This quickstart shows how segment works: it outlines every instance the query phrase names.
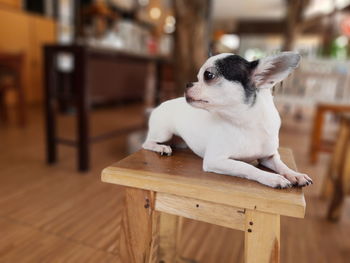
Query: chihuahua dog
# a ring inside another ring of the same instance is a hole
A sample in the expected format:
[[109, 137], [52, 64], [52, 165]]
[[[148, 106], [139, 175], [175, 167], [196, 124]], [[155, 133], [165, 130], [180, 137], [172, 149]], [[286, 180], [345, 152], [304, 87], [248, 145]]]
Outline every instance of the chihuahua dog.
[[[194, 153], [203, 158], [203, 171], [241, 177], [256, 181], [268, 186], [276, 188], [287, 188], [294, 185], [301, 187], [311, 184], [313, 180], [305, 174], [299, 173], [287, 167], [281, 160], [278, 152], [279, 142], [280, 116], [274, 104], [271, 89], [276, 83], [282, 81], [299, 65], [300, 55], [293, 52], [282, 52], [277, 55], [269, 56], [260, 60], [248, 61], [237, 55], [226, 53], [210, 57], [200, 69], [197, 82], [187, 84], [184, 97], [182, 97], [164, 102], [152, 111], [149, 121], [149, 131], [142, 148], [170, 156], [173, 150], [167, 145], [161, 144], [171, 139], [172, 135], [179, 135]], [[260, 164], [276, 172], [276, 173], [269, 172], [259, 169], [247, 162], [258, 160]]]

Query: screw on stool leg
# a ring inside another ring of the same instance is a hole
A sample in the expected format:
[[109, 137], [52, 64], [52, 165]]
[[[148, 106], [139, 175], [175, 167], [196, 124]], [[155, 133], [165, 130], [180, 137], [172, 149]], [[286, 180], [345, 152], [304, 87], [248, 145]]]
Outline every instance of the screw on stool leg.
[[147, 198], [145, 199], [146, 203], [144, 206], [145, 208], [149, 208], [150, 206], [150, 200]]

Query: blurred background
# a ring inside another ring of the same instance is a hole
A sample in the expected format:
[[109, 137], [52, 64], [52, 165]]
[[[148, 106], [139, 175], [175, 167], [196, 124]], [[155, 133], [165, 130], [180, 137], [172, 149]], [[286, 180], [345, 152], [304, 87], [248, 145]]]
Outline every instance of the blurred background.
[[[225, 52], [232, 52], [250, 60], [256, 59], [285, 50], [299, 51], [303, 60], [295, 73], [274, 88], [275, 103], [282, 117], [280, 144], [293, 150], [298, 168], [312, 177], [315, 183], [305, 189], [307, 211], [305, 219], [282, 218], [281, 241], [281, 262], [350, 262], [350, 204], [346, 198], [350, 191], [350, 44], [350, 1], [346, 0], [106, 0], [0, 0], [0, 232], [0, 262], [119, 262], [120, 216], [124, 191], [122, 187], [100, 183], [100, 173], [103, 168], [139, 149], [145, 135], [148, 115], [151, 109], [163, 101], [182, 95], [186, 83], [196, 80], [197, 71], [209, 55]], [[183, 237], [180, 246], [181, 256], [200, 262], [243, 262], [243, 233], [203, 223], [185, 220]]]

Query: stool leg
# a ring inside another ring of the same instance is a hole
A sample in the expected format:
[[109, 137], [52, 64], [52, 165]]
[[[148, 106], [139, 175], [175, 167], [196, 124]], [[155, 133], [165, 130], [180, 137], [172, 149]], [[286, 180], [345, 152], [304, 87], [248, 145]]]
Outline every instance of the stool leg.
[[158, 263], [159, 238], [159, 223], [160, 213], [154, 210], [154, 192], [133, 188], [127, 188], [126, 190], [124, 210], [121, 225], [121, 230], [119, 244], [120, 262], [141, 263]]
[[161, 213], [160, 220], [160, 237], [159, 258], [159, 262], [171, 263], [175, 263], [177, 261], [179, 240], [181, 232], [182, 224], [181, 225], [182, 219], [178, 216], [165, 213]]
[[280, 262], [280, 215], [266, 213], [248, 210], [246, 213], [245, 236], [245, 263], [276, 263]]

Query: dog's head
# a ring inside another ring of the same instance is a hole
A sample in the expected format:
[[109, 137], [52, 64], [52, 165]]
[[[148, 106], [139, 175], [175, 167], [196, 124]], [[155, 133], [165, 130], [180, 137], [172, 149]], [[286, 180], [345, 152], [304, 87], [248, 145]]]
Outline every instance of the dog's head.
[[185, 94], [186, 99], [189, 104], [195, 107], [210, 110], [216, 110], [228, 107], [233, 107], [248, 108], [255, 104], [259, 90], [273, 87], [278, 82], [284, 79], [297, 67], [300, 60], [300, 55], [293, 52], [282, 52], [280, 54], [249, 62], [240, 56], [228, 53], [220, 54], [209, 58], [200, 69], [197, 77], [199, 81], [187, 84]]

